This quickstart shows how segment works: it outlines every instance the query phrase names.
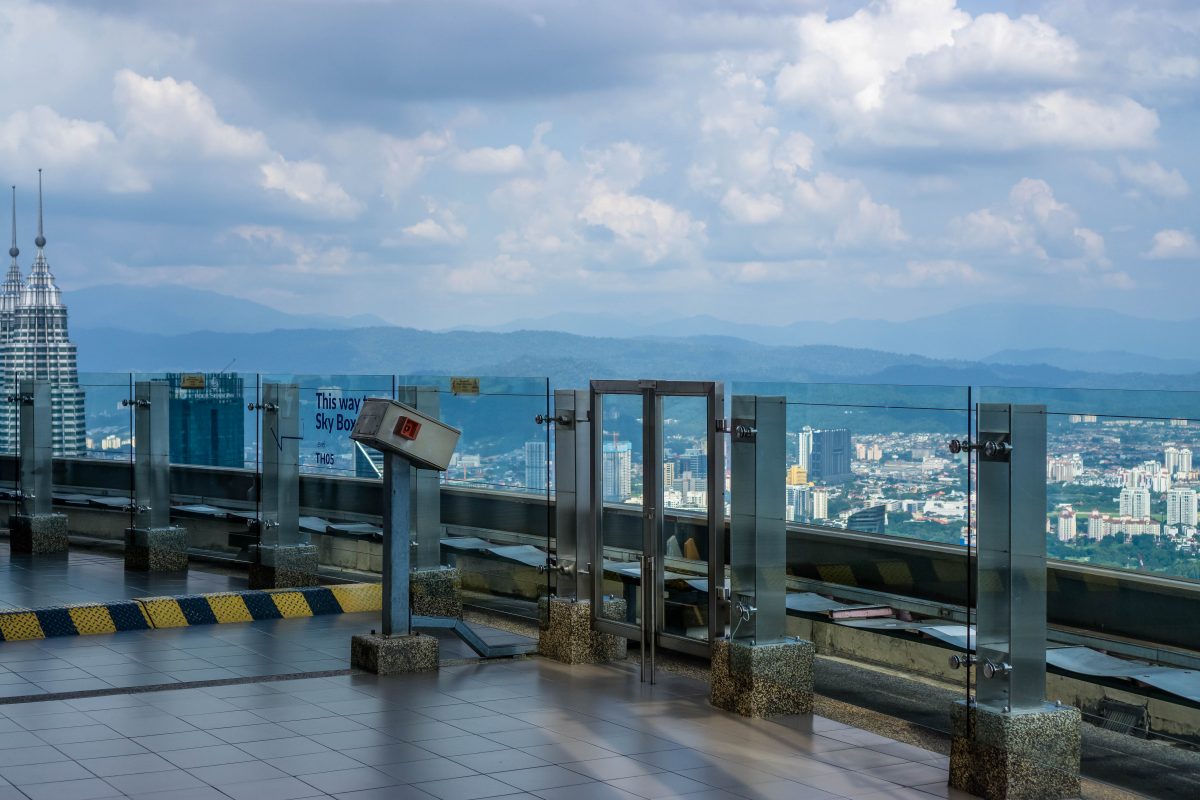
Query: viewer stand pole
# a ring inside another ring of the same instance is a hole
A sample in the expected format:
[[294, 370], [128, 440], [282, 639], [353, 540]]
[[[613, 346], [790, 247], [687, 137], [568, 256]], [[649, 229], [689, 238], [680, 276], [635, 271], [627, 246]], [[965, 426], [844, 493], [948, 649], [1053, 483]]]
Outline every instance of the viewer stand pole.
[[408, 636], [411, 632], [411, 615], [409, 586], [411, 545], [410, 534], [411, 463], [404, 457], [392, 452], [386, 452], [384, 463], [384, 494], [383, 579], [382, 630], [384, 636]]

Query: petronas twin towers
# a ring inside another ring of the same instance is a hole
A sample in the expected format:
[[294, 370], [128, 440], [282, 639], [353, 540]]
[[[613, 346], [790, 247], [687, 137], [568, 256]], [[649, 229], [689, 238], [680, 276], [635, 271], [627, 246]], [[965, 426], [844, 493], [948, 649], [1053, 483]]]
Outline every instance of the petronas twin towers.
[[0, 372], [3, 388], [0, 400], [0, 449], [7, 453], [15, 452], [19, 438], [17, 428], [17, 407], [8, 398], [15, 393], [21, 379], [43, 379], [51, 384], [54, 456], [81, 456], [85, 454], [85, 401], [78, 379], [76, 346], [68, 339], [67, 313], [44, 253], [46, 242], [43, 230], [41, 172], [39, 169], [37, 250], [29, 276], [23, 279], [18, 260], [15, 202], [15, 186], [13, 190], [13, 223], [10, 267], [0, 291]]

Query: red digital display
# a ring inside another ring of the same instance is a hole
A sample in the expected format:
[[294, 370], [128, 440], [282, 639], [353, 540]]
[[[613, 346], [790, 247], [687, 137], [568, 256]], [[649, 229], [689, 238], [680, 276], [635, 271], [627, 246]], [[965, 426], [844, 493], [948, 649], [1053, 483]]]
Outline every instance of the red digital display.
[[415, 420], [405, 416], [400, 416], [397, 421], [393, 431], [394, 435], [407, 440], [415, 440], [417, 437], [421, 428], [421, 424]]

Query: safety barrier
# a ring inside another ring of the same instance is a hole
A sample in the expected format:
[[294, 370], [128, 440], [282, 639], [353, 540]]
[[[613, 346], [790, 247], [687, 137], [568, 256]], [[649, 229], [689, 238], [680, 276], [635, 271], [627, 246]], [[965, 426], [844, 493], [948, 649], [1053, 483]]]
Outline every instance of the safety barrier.
[[321, 615], [380, 611], [382, 606], [382, 585], [365, 583], [323, 587], [211, 593], [168, 597], [138, 598], [110, 603], [89, 603], [37, 609], [22, 609], [0, 612], [0, 641], [32, 640], [62, 636], [89, 635], [121, 631], [154, 629], [317, 616]]

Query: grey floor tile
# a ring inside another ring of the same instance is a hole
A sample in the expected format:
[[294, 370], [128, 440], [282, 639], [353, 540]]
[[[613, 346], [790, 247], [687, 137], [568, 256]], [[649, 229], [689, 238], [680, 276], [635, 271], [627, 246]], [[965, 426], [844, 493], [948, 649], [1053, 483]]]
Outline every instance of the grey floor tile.
[[276, 758], [328, 752], [330, 749], [305, 737], [292, 737], [241, 743], [238, 747], [260, 759], [269, 760]]
[[176, 800], [184, 790], [192, 790], [205, 787], [204, 783], [197, 778], [182, 770], [174, 769], [168, 771], [116, 776], [104, 780], [127, 795], [146, 794], [162, 798], [167, 797]]
[[638, 800], [639, 796], [618, 788], [608, 783], [594, 782], [593, 783], [539, 790], [532, 793], [544, 800]]
[[28, 764], [21, 766], [11, 766], [0, 768], [0, 777], [12, 784], [19, 787], [32, 784], [93, 778], [93, 774], [77, 763], [61, 761], [61, 755], [59, 762], [50, 765], [46, 763]]
[[452, 759], [480, 773], [491, 774], [500, 772], [546, 766], [547, 762], [530, 755], [519, 750], [505, 749], [453, 756]]
[[568, 740], [548, 745], [521, 748], [524, 752], [552, 763], [562, 763], [600, 758], [607, 758], [613, 756], [614, 752], [589, 743], [577, 740]]
[[0, 750], [36, 747], [50, 743], [41, 738], [35, 733], [28, 731], [19, 731], [0, 734]]
[[799, 783], [849, 798], [855, 798], [865, 794], [898, 788], [896, 784], [861, 773], [848, 770], [843, 770], [796, 781]]
[[376, 765], [378, 769], [393, 777], [400, 782], [410, 784], [468, 776], [476, 773], [471, 769], [448, 758], [433, 758], [424, 760], [397, 763]]
[[845, 796], [788, 780], [780, 780], [774, 782], [757, 784], [738, 791], [738, 794], [750, 800], [841, 800]]
[[679, 749], [632, 755], [633, 759], [646, 763], [664, 770], [678, 771], [688, 769], [694, 769], [721, 764], [721, 758], [693, 749], [684, 748]]
[[643, 762], [627, 756], [612, 756], [614, 757], [565, 763], [561, 766], [596, 780], [604, 781], [647, 774], [662, 771], [659, 767]]
[[533, 728], [493, 734], [485, 734], [486, 737], [510, 747], [520, 748], [553, 744], [571, 738], [551, 731], [539, 728]]
[[373, 766], [384, 764], [395, 764], [429, 759], [435, 756], [432, 752], [417, 745], [403, 742], [400, 743], [348, 749], [341, 751], [346, 755], [366, 765]]
[[171, 770], [176, 767], [157, 754], [151, 753], [134, 754], [85, 759], [77, 762], [92, 773], [100, 777], [106, 777]]
[[208, 784], [219, 787], [229, 784], [250, 782], [275, 778], [287, 777], [285, 773], [275, 768], [266, 762], [254, 760], [236, 763], [193, 768], [186, 771]]
[[926, 764], [910, 762], [902, 764], [866, 769], [862, 772], [904, 786], [914, 786], [933, 783], [940, 780], [944, 782], [948, 779], [947, 770]]
[[188, 769], [255, 760], [255, 756], [236, 746], [228, 744], [223, 744], [203, 747], [169, 751], [161, 754], [162, 758], [181, 769]]
[[916, 789], [905, 787], [897, 787], [892, 789], [860, 795], [858, 800], [928, 800], [935, 796], [920, 791]]
[[203, 730], [210, 730], [222, 728], [238, 727], [263, 723], [262, 718], [249, 711], [241, 710], [230, 710], [202, 714], [186, 715], [179, 717], [196, 728]]
[[108, 739], [123, 738], [121, 734], [105, 725], [99, 724], [83, 724], [75, 726], [36, 731], [37, 737], [46, 743], [54, 745], [94, 741]]
[[361, 767], [361, 763], [341, 753], [328, 750], [323, 752], [272, 758], [270, 762], [274, 767], [292, 776], [298, 776]]
[[[420, 742], [418, 746], [438, 755], [447, 756], [455, 756], [483, 752], [508, 749], [507, 745], [482, 736], [470, 734], [462, 736], [449, 738], [429, 740]], [[535, 752], [530, 754], [536, 757]]]
[[45, 743], [27, 747], [16, 747], [9, 749], [0, 749], [0, 768], [12, 766], [53, 762], [61, 759], [61, 753], [53, 747]]
[[591, 783], [593, 779], [587, 776], [557, 765], [548, 765], [496, 773], [494, 777], [515, 788], [523, 791], [531, 791]]
[[513, 786], [484, 774], [464, 777], [447, 779], [416, 784], [416, 788], [442, 800], [479, 800], [513, 793]]
[[324, 795], [320, 790], [295, 778], [285, 777], [222, 786], [222, 791], [234, 800], [295, 800]]
[[[201, 785], [196, 787], [169, 790], [169, 800], [228, 800], [229, 796], [215, 788]], [[131, 800], [164, 800], [164, 794], [159, 792], [128, 795]]]
[[224, 742], [208, 733], [202, 731], [192, 730], [190, 731], [153, 736], [137, 736], [133, 738], [138, 744], [153, 752], [162, 752], [223, 744]]
[[98, 758], [146, 753], [148, 751], [135, 741], [124, 738], [116, 738], [82, 742], [59, 744], [55, 747], [68, 757], [77, 761], [92, 758]]
[[882, 744], [867, 745], [868, 749], [877, 750], [886, 754], [900, 757], [912, 761], [926, 761], [940, 757], [940, 754], [905, 743], [892, 741], [888, 743]]
[[668, 771], [607, 781], [612, 786], [650, 800], [670, 796], [705, 791], [714, 787], [679, 774]]
[[78, 780], [60, 781], [31, 785], [23, 787], [24, 793], [32, 800], [94, 800], [101, 798], [122, 797], [122, 793], [117, 789], [99, 778], [87, 778]]
[[856, 747], [846, 750], [841, 750], [818, 754], [813, 757], [818, 760], [849, 769], [860, 770], [897, 764], [906, 763], [906, 759], [869, 749]]
[[410, 785], [397, 785], [336, 794], [336, 800], [432, 800], [432, 796]]
[[239, 744], [239, 743], [272, 739], [292, 738], [296, 736], [295, 732], [274, 723], [259, 723], [261, 724], [214, 729], [208, 733], [227, 743]]
[[401, 781], [385, 772], [366, 766], [351, 769], [304, 776], [303, 781], [328, 794], [337, 794], [359, 790], [380, 788], [400, 784]]
[[778, 780], [779, 776], [751, 767], [740, 765], [728, 760], [722, 765], [679, 771], [680, 774], [715, 788], [730, 788], [747, 787], [762, 783], [770, 783]]

